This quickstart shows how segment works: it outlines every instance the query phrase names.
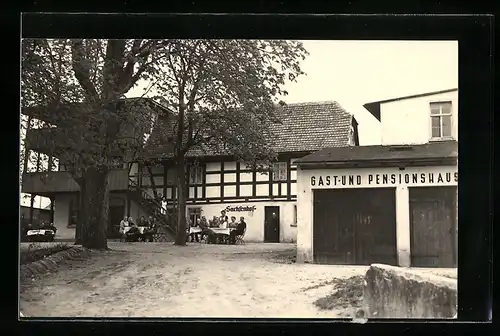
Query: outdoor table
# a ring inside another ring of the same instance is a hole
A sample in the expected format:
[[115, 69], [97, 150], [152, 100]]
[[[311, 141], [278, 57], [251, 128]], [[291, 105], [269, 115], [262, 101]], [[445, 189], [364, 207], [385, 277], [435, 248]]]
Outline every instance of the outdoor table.
[[229, 235], [231, 230], [233, 230], [230, 228], [211, 228], [215, 234], [228, 235]]
[[[140, 229], [139, 230], [140, 234], [144, 234], [144, 232], [147, 227], [141, 226], [136, 228]], [[126, 233], [131, 229], [130, 225], [129, 227], [125, 227], [124, 229], [124, 233]]]
[[193, 234], [202, 232], [202, 229], [198, 226], [194, 227], [190, 227], [189, 230], [189, 234]]
[[51, 234], [54, 234], [54, 230], [46, 229], [31, 229], [33, 230], [28, 230], [27, 233], [28, 236], [41, 235], [45, 235], [47, 231], [48, 232]]

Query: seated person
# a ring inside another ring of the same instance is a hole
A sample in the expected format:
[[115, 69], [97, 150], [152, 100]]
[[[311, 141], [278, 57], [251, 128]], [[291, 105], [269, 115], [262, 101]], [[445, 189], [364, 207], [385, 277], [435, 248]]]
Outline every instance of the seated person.
[[210, 227], [219, 227], [219, 221], [218, 217], [214, 216], [213, 217], [213, 218], [211, 222], [210, 223]]
[[120, 223], [120, 225], [119, 232], [122, 238], [125, 238], [125, 232], [126, 228], [130, 226], [129, 223], [128, 218], [126, 215], [123, 220]]
[[[198, 223], [198, 227], [202, 228], [201, 227], [200, 225], [202, 225], [206, 227], [208, 227], [210, 226], [205, 216], [202, 216]], [[204, 235], [203, 234], [202, 232], [199, 232], [195, 235], [199, 236], [197, 237], [197, 241], [202, 240]]]
[[141, 233], [138, 227], [136, 226], [131, 217], [129, 217], [129, 222], [130, 228], [126, 234], [126, 241], [133, 242], [137, 242], [141, 237]]
[[235, 216], [231, 216], [231, 220], [228, 225], [229, 228], [236, 228], [238, 224], [236, 221], [236, 217]]
[[156, 234], [156, 227], [155, 222], [152, 217], [153, 216], [150, 216], [147, 221], [146, 224], [147, 224], [142, 235], [143, 242], [144, 241], [153, 241], [153, 236], [155, 232]]
[[206, 225], [206, 221], [200, 221], [199, 226], [202, 231], [201, 232], [202, 235], [206, 235], [207, 237], [207, 243], [216, 243], [216, 236], [213, 230], [212, 230]]
[[[196, 242], [199, 242], [199, 233], [189, 233], [189, 237], [191, 238], [191, 242], [194, 242], [196, 239]], [[201, 221], [199, 217], [196, 222], [197, 223], [192, 224], [191, 227], [198, 227]]]
[[145, 216], [141, 216], [138, 222], [138, 226], [142, 227], [146, 227], [148, 226], [148, 222], [145, 218]]
[[54, 224], [55, 223], [49, 223], [48, 228], [48, 229], [53, 231], [55, 236], [55, 233], [56, 235], [57, 229]]
[[244, 233], [246, 229], [246, 222], [244, 221], [244, 217], [240, 217], [240, 222], [235, 229], [230, 232], [230, 242], [231, 244], [235, 244], [236, 242], [236, 237], [244, 234]]

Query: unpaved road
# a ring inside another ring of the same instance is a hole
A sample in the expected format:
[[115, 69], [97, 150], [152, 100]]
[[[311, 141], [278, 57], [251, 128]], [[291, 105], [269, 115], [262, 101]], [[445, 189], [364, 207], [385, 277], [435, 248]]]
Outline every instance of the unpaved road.
[[322, 284], [335, 278], [343, 278], [366, 273], [366, 267], [317, 265], [284, 263], [286, 257], [294, 254], [295, 246], [291, 244], [249, 244], [242, 246], [193, 244], [183, 247], [162, 243], [109, 243], [111, 251], [95, 252], [92, 258], [84, 261], [70, 262], [61, 266], [58, 272], [33, 280], [22, 281], [20, 307], [24, 314], [31, 317], [290, 317], [309, 318], [320, 317], [335, 318], [346, 314], [346, 310], [320, 311], [312, 303], [331, 291], [333, 287]]

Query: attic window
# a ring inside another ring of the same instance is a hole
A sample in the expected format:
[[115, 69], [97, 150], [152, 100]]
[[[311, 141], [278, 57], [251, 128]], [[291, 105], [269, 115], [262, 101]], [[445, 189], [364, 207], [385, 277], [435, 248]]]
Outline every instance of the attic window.
[[395, 146], [388, 149], [391, 151], [412, 151], [413, 149], [413, 147], [411, 146]]
[[355, 146], [355, 139], [354, 137], [355, 131], [353, 126], [350, 126], [348, 138], [348, 145], [351, 146]]

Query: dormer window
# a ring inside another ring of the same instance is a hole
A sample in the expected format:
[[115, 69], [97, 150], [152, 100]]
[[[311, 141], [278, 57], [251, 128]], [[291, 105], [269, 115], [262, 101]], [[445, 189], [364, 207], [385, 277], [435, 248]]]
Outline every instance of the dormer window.
[[353, 126], [350, 126], [348, 140], [348, 145], [351, 146], [355, 146], [355, 139], [354, 137], [355, 131]]
[[447, 140], [452, 138], [452, 102], [434, 102], [430, 104], [431, 132], [431, 140]]

